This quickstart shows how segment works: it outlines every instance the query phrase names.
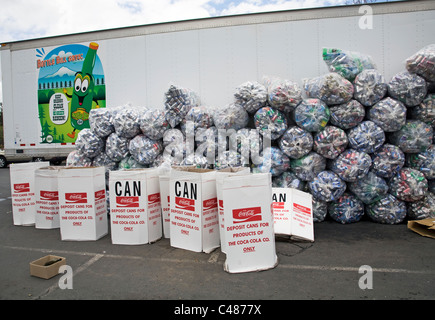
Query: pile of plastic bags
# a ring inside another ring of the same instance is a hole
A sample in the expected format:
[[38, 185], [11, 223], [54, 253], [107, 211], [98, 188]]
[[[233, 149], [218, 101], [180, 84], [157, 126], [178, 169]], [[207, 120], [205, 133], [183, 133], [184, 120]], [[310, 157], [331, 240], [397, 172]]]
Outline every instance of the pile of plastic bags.
[[90, 129], [83, 129], [77, 137], [76, 148], [67, 159], [67, 166], [106, 166], [107, 170], [178, 165], [194, 165], [198, 167], [221, 169], [230, 166], [249, 166], [252, 172], [272, 172], [273, 186], [296, 188], [313, 194], [314, 221], [321, 222], [328, 216], [339, 223], [357, 222], [365, 215], [377, 223], [396, 224], [407, 219], [421, 219], [435, 216], [435, 155], [434, 138], [435, 116], [435, 93], [431, 91], [435, 77], [435, 45], [428, 45], [407, 59], [404, 70], [396, 74], [388, 81], [377, 69], [371, 57], [361, 53], [329, 48], [323, 50], [323, 57], [329, 72], [311, 79], [304, 79], [301, 87], [294, 80], [266, 77], [260, 81], [248, 81], [235, 88], [233, 103], [215, 109], [202, 104], [198, 94], [187, 88], [171, 84], [164, 96], [164, 109], [126, 106], [92, 110], [90, 114]]

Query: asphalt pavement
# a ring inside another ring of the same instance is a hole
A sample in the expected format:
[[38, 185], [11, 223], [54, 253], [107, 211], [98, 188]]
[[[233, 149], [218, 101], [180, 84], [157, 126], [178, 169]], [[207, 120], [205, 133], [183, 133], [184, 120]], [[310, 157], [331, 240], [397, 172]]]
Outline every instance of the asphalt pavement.
[[[218, 249], [209, 254], [192, 252], [171, 247], [168, 239], [162, 239], [153, 244], [133, 246], [112, 245], [110, 233], [97, 241], [61, 241], [59, 229], [43, 230], [28, 226], [13, 226], [9, 169], [0, 169], [0, 300], [68, 300], [72, 299], [131, 300], [163, 300], [188, 301], [192, 304], [197, 300], [213, 301], [278, 300], [435, 300], [435, 239], [423, 237], [408, 229], [406, 223], [395, 225], [384, 225], [372, 222], [366, 218], [357, 223], [344, 225], [328, 220], [314, 225], [315, 241], [311, 243], [277, 239], [275, 244], [279, 263], [275, 268], [259, 272], [231, 274], [224, 271], [225, 254]], [[70, 288], [60, 285], [61, 274], [47, 280], [31, 276], [29, 272], [29, 263], [48, 254], [64, 256], [72, 273]]]

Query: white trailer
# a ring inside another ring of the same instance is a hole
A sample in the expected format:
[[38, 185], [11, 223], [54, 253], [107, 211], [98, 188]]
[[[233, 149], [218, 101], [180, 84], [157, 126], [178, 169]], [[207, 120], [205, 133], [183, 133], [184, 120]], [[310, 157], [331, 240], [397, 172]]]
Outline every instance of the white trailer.
[[3, 93], [5, 153], [0, 159], [4, 161], [63, 159], [73, 150], [77, 133], [86, 121], [86, 113], [77, 94], [74, 101], [74, 89], [77, 73], [81, 73], [80, 89], [84, 90], [85, 74], [81, 74], [90, 47], [94, 47], [97, 53], [91, 76], [95, 86], [90, 107], [113, 107], [128, 104], [158, 108], [164, 108], [164, 94], [172, 83], [194, 90], [199, 94], [202, 104], [219, 108], [233, 101], [233, 94], [236, 87], [246, 81], [261, 81], [264, 76], [274, 76], [302, 83], [302, 79], [318, 76], [329, 71], [322, 59], [322, 47], [332, 47], [370, 54], [387, 80], [405, 68], [404, 60], [424, 46], [435, 42], [435, 1], [418, 0], [412, 1], [372, 4], [368, 7], [358, 5], [282, 11], [191, 20], [130, 27], [5, 43], [1, 45], [1, 64]]

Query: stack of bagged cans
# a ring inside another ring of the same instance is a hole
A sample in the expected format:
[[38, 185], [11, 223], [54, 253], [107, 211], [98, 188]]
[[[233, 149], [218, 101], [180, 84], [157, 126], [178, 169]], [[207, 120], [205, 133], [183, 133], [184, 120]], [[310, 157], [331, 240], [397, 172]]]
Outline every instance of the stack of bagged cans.
[[152, 108], [127, 106], [93, 110], [90, 115], [90, 129], [82, 130], [76, 144], [77, 148], [69, 155], [67, 164], [73, 166], [104, 165], [112, 170], [178, 165], [193, 165], [199, 168], [218, 169], [230, 167], [249, 167], [253, 173], [270, 172], [275, 186], [296, 188], [311, 193], [316, 217], [314, 221], [323, 221], [327, 218], [342, 223], [353, 223], [365, 218], [378, 223], [395, 224], [407, 219], [419, 219], [435, 216], [434, 195], [435, 187], [435, 155], [434, 138], [435, 116], [435, 44], [423, 48], [405, 60], [404, 69], [386, 80], [368, 54], [336, 49], [324, 49], [323, 57], [329, 72], [309, 79], [301, 79], [302, 86], [294, 79], [268, 77], [258, 80], [248, 80], [235, 87], [233, 101], [224, 106], [208, 107], [194, 90], [171, 84], [164, 94], [164, 104]]

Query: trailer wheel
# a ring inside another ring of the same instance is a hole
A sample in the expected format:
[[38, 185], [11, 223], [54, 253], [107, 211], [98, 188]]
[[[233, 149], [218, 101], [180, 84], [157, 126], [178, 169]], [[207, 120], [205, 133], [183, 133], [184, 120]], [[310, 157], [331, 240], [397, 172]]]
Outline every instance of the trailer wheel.
[[0, 156], [0, 168], [6, 168], [7, 166], [7, 161], [5, 157], [4, 156]]
[[35, 162], [40, 162], [44, 161], [44, 157], [34, 157], [32, 161]]

